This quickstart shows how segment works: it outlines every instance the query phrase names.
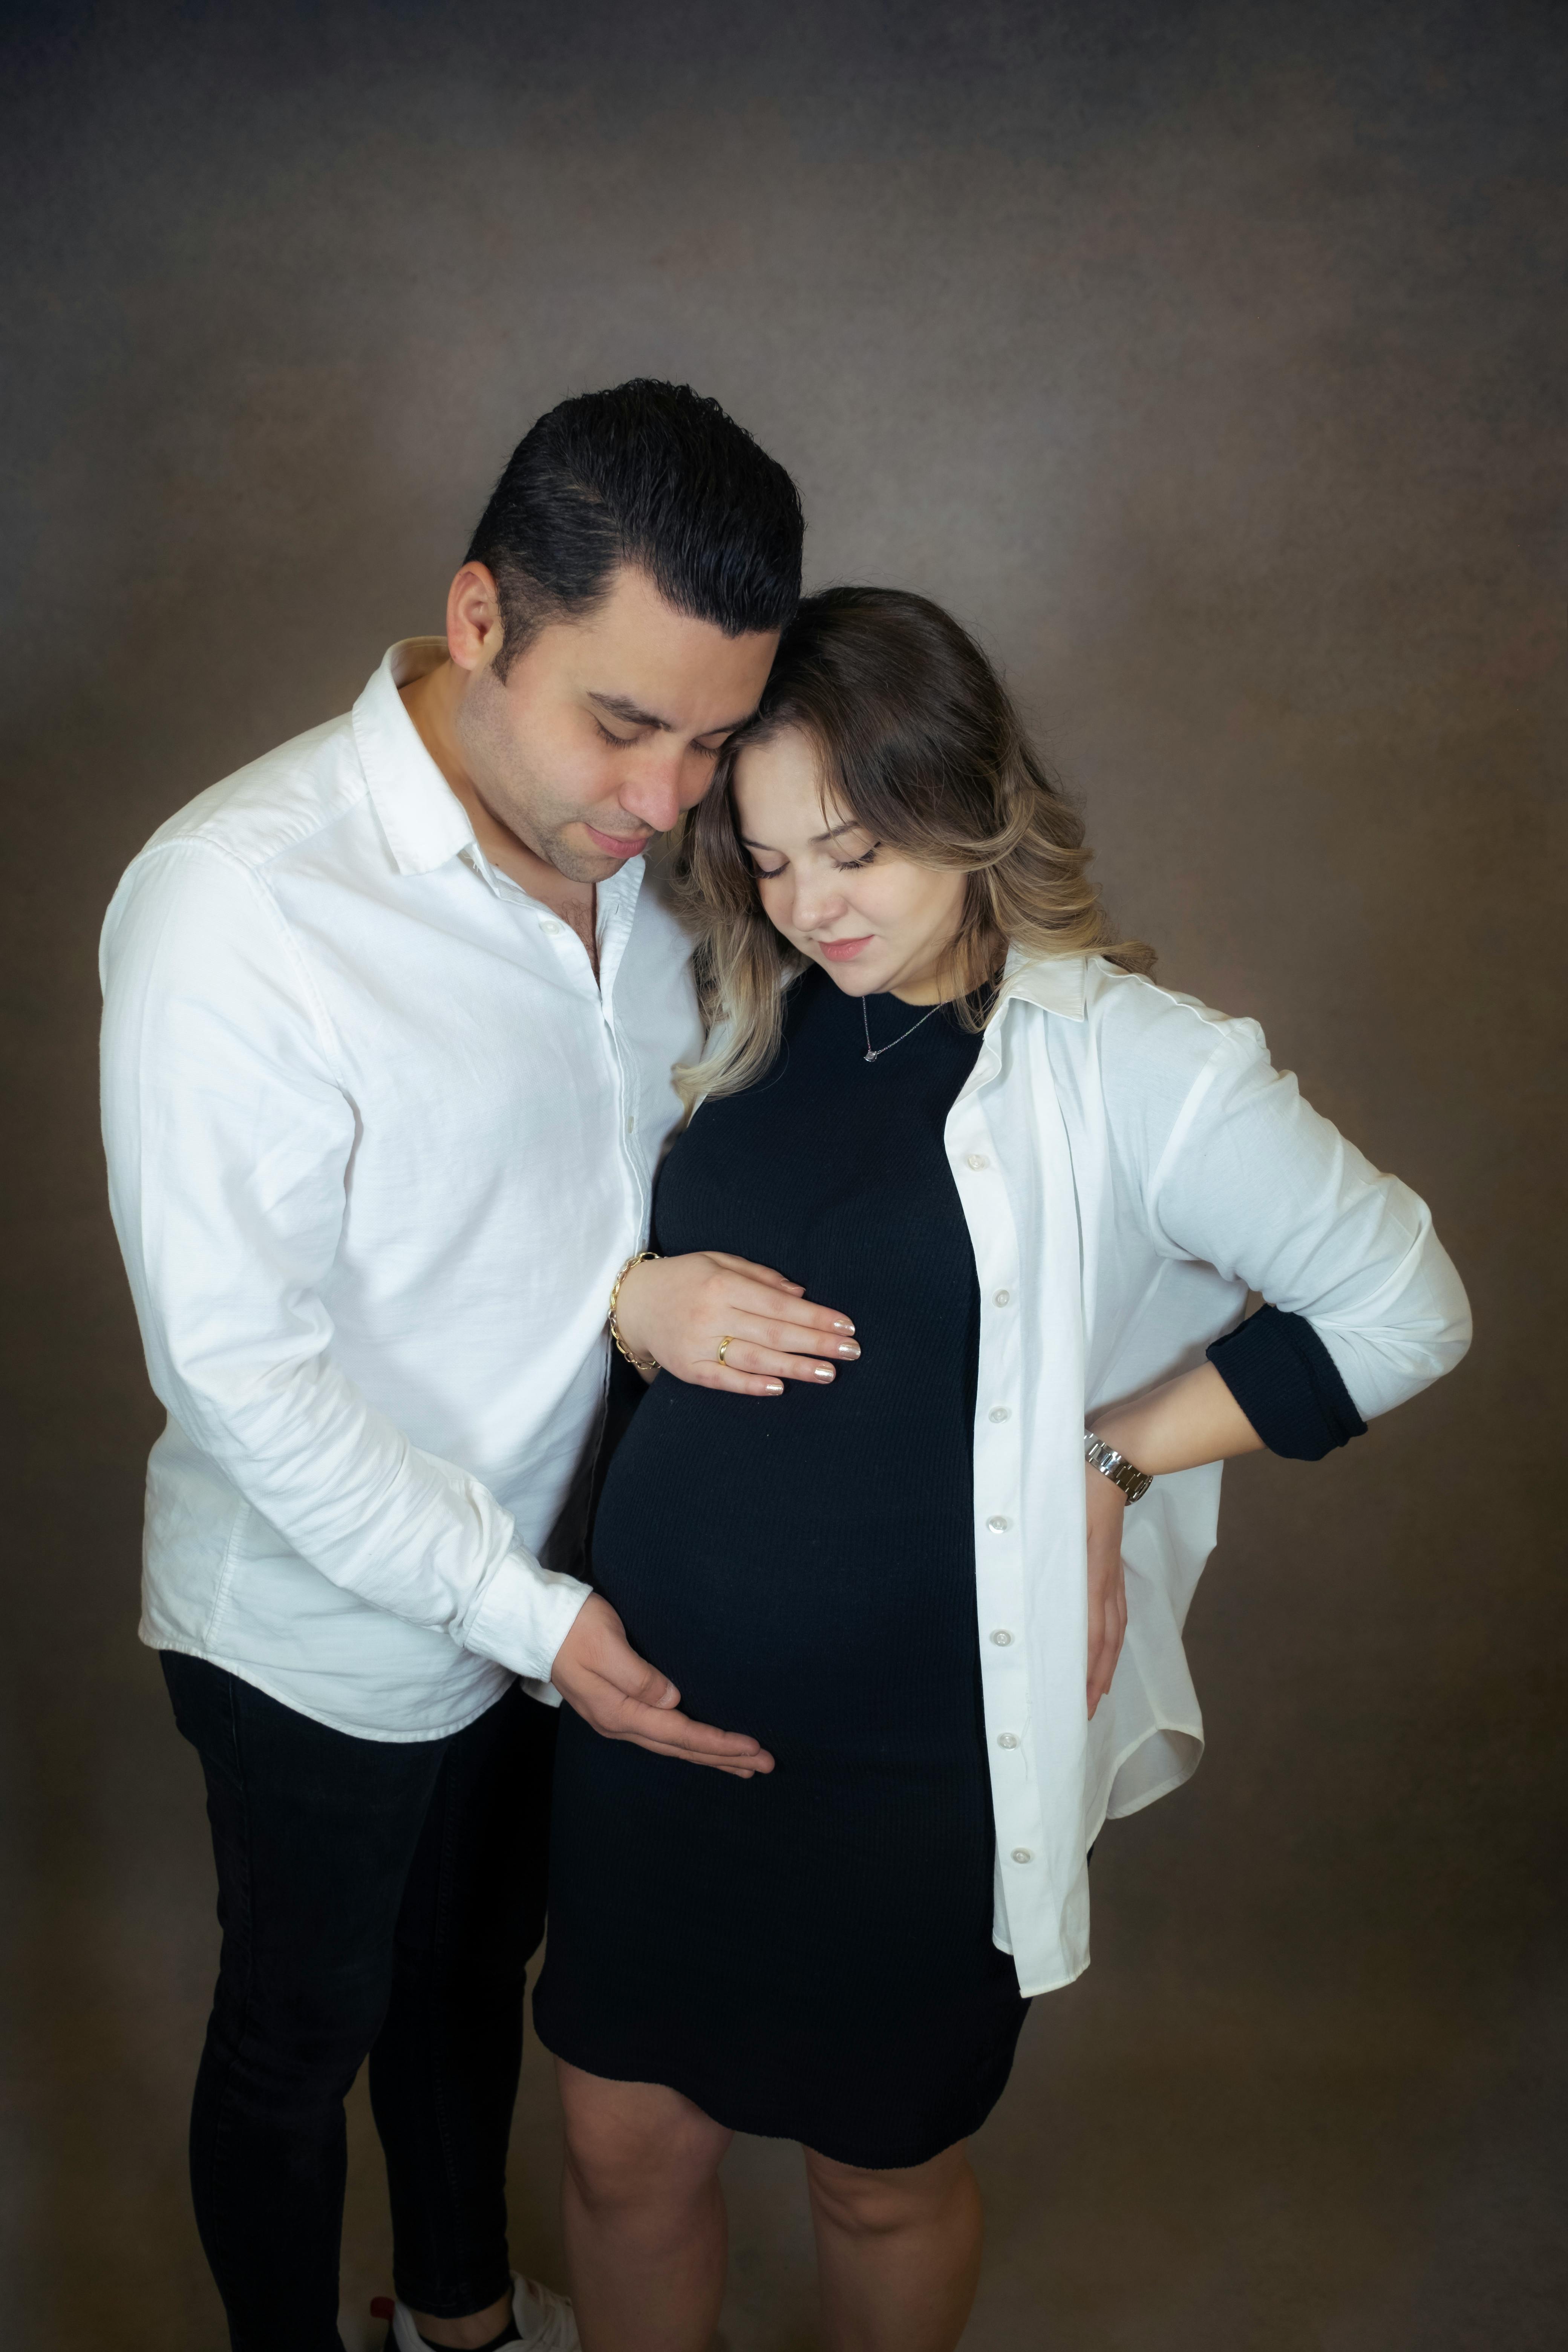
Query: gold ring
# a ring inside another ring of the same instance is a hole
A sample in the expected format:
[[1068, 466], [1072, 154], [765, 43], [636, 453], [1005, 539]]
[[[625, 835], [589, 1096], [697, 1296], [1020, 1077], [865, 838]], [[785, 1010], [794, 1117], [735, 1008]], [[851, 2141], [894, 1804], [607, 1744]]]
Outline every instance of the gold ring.
[[720, 1341], [717, 1355], [717, 1360], [727, 1369], [727, 1350], [732, 1340], [732, 1335], [725, 1335]]

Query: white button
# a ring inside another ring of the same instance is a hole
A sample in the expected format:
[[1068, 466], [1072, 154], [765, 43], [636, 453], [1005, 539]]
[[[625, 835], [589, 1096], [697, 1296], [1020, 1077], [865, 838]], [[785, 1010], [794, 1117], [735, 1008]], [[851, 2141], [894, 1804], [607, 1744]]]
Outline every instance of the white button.
[[1010, 1417], [1010, 1410], [1004, 1406], [997, 1406], [991, 1409], [988, 1417], [993, 1423], [1005, 1423]]
[[1007, 1531], [1011, 1523], [1007, 1517], [998, 1515], [994, 1515], [988, 1518], [986, 1524], [989, 1531], [999, 1534]]
[[628, 1115], [626, 1121], [626, 1131], [630, 1133], [635, 1131], [636, 1124], [635, 1115]]
[[1019, 1744], [1018, 1736], [1010, 1732], [1004, 1732], [998, 1736], [996, 1744], [1003, 1749], [1016, 1749]]
[[992, 1632], [989, 1638], [994, 1644], [1004, 1647], [1010, 1645], [1013, 1640], [1012, 1633], [1005, 1629], [998, 1629]]
[[1016, 1864], [1027, 1864], [1033, 1860], [1033, 1854], [1031, 1850], [1020, 1847], [1012, 1850], [1011, 1857]]
[[1005, 1307], [1010, 1302], [1010, 1293], [1007, 1289], [1004, 1288], [998, 1290], [994, 1295], [994, 1303], [998, 1307]]
[[541, 926], [542, 931], [548, 936], [555, 936], [560, 932], [561, 927], [558, 923], [551, 920], [544, 920]]
[[984, 1169], [990, 1164], [985, 1154], [972, 1153], [967, 1156], [967, 1166], [973, 1171], [980, 1171]]

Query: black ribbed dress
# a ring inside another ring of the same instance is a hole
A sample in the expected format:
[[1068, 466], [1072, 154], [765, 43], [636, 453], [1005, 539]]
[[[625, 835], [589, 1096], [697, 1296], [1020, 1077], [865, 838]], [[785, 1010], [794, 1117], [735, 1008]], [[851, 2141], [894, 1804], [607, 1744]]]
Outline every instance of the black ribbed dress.
[[[750, 1400], [658, 1377], [613, 1460], [595, 1524], [594, 1576], [638, 1651], [674, 1678], [692, 1717], [754, 1734], [777, 1759], [774, 1773], [744, 1781], [601, 1738], [565, 1709], [556, 1767], [548, 1948], [534, 2014], [544, 2044], [593, 2074], [672, 2085], [725, 2126], [793, 2139], [850, 2165], [887, 2168], [921, 2162], [979, 2126], [1005, 2086], [1025, 2010], [1011, 1959], [992, 1944], [994, 1836], [980, 1695], [972, 1509], [972, 1444], [980, 1314], [973, 1257], [942, 1139], [946, 1114], [974, 1062], [979, 1040], [944, 1009], [868, 1065], [859, 1003], [813, 971], [792, 992], [782, 1055], [752, 1088], [705, 1105], [664, 1162], [655, 1202], [657, 1245], [666, 1255], [720, 1248], [778, 1268], [853, 1318], [864, 1353], [829, 1385], [790, 1383], [779, 1400]], [[873, 1044], [885, 1046], [921, 1015], [892, 997], [866, 1003]]]

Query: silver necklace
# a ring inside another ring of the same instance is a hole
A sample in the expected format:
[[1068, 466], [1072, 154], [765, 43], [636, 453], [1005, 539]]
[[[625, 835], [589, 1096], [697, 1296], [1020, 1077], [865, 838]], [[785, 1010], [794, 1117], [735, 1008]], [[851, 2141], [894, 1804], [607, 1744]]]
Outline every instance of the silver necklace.
[[890, 1051], [899, 1044], [903, 1042], [942, 1007], [939, 1004], [933, 1007], [909, 1029], [882, 1047], [873, 1049], [870, 1043], [866, 1001], [863, 996], [861, 1000], [867, 1048], [863, 1059], [868, 1064]]

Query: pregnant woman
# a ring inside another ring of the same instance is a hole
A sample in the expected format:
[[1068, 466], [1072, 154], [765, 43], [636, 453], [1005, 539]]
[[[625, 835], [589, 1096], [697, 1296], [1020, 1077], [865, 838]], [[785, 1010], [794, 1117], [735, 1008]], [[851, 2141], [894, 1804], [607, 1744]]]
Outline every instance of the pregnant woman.
[[[1468, 1339], [1464, 1295], [1418, 1199], [1366, 1163], [1270, 1065], [1258, 1030], [1152, 984], [1147, 950], [1113, 940], [1086, 877], [1079, 826], [1032, 755], [984, 655], [947, 615], [913, 595], [846, 588], [809, 599], [784, 641], [764, 698], [686, 829], [679, 866], [714, 1021], [704, 1062], [684, 1076], [697, 1111], [662, 1169], [650, 1256], [623, 1275], [611, 1328], [652, 1383], [610, 1468], [594, 1537], [594, 1576], [638, 1650], [668, 1667], [688, 1712], [760, 1738], [773, 1769], [721, 1776], [599, 1738], [566, 1710], [560, 1727], [547, 1963], [534, 2000], [538, 2032], [558, 2058], [567, 2129], [566, 2232], [584, 2352], [706, 2352], [723, 2293], [724, 2221], [716, 2168], [735, 2130], [796, 2139], [805, 2151], [830, 2352], [952, 2352], [975, 2290], [981, 2216], [963, 2145], [1003, 2092], [1029, 1997], [1068, 1983], [1089, 1963], [1086, 1854], [1106, 1816], [1147, 1804], [1194, 1769], [1203, 1735], [1179, 1636], [1215, 1528], [1220, 1461], [1256, 1447], [1318, 1458], [1452, 1366]], [[853, 1327], [815, 1360], [769, 1318], [766, 1268]]]

